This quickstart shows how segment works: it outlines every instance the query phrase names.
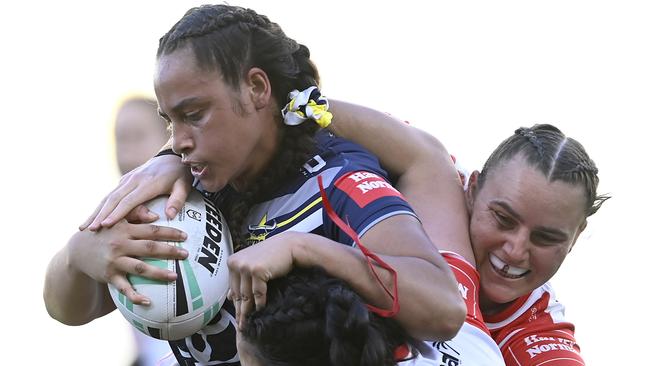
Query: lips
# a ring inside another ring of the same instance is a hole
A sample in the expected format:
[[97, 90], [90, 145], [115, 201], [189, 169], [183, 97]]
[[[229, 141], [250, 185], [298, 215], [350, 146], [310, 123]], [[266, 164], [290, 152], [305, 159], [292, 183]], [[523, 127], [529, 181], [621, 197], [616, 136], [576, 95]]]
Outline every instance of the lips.
[[489, 254], [489, 260], [494, 270], [502, 276], [511, 279], [516, 279], [524, 277], [530, 270], [523, 268], [513, 266], [508, 264], [493, 254]]
[[194, 177], [198, 179], [199, 179], [204, 176], [207, 168], [208, 167], [204, 164], [196, 164], [194, 163], [190, 165], [191, 172]]
[[185, 158], [182, 161], [182, 163], [190, 167], [191, 173], [196, 179], [200, 179], [205, 176], [207, 169], [207, 165], [203, 163], [195, 162]]

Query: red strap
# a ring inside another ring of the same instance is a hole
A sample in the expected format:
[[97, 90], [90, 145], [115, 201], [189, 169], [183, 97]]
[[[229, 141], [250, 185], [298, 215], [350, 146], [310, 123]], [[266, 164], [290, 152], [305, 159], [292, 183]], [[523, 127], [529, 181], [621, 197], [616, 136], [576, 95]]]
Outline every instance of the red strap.
[[[369, 304], [365, 304], [369, 310], [383, 317], [393, 317], [398, 313], [400, 308], [399, 304], [397, 278], [397, 272], [380, 258], [362, 245], [356, 232], [338, 216], [331, 206], [324, 190], [321, 176], [319, 174], [318, 182], [323, 205], [327, 214], [333, 222], [351, 238], [364, 255], [367, 263], [373, 274], [384, 290], [393, 301], [391, 309], [382, 309]], [[371, 261], [371, 258], [377, 264], [391, 273], [394, 289], [394, 296], [378, 276]]]
[[395, 349], [394, 354], [394, 360], [397, 362], [403, 361], [407, 359], [410, 356], [411, 352], [409, 347], [408, 344], [402, 344]]

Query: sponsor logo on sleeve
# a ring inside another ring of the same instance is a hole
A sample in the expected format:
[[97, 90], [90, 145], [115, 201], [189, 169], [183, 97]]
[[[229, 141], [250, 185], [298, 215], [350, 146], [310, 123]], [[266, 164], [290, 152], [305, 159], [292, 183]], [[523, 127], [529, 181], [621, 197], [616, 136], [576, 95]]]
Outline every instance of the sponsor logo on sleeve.
[[380, 176], [376, 174], [364, 171], [358, 171], [344, 175], [335, 182], [335, 186], [339, 189], [343, 191], [351, 198], [362, 208], [378, 199], [391, 196], [402, 197], [400, 193], [389, 183]]
[[524, 341], [527, 347], [526, 351], [531, 360], [532, 359], [547, 352], [553, 351], [558, 352], [567, 351], [573, 353], [577, 353], [576, 349], [574, 349], [575, 342], [571, 340], [559, 337], [541, 336], [533, 334], [525, 338]]

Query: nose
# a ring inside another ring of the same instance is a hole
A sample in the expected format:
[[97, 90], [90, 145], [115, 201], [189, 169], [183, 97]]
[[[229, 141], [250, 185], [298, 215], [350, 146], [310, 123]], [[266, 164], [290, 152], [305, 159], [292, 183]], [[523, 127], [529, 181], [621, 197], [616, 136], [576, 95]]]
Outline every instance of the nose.
[[184, 126], [179, 123], [172, 123], [172, 148], [175, 153], [180, 154], [187, 154], [194, 146], [193, 140], [191, 136], [191, 132], [188, 127]]
[[526, 264], [529, 259], [529, 252], [530, 246], [529, 233], [525, 229], [520, 229], [513, 233], [507, 239], [503, 246], [503, 250], [507, 257], [505, 260], [514, 265], [519, 265]]

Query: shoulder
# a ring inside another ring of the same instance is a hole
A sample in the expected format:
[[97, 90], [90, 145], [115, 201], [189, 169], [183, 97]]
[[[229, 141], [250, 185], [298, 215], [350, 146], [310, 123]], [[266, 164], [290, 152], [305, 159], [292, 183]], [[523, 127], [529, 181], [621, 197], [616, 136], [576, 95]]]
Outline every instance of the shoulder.
[[349, 140], [338, 137], [326, 130], [323, 130], [316, 134], [317, 148], [317, 154], [331, 166], [338, 166], [342, 167], [342, 173], [358, 170], [364, 170], [371, 171], [386, 177], [386, 172], [382, 169], [376, 156], [371, 153], [361, 146]]
[[529, 294], [518, 299], [509, 307], [500, 313], [485, 317], [486, 323], [501, 350], [508, 365], [536, 365], [540, 362], [551, 365], [584, 365], [574, 335], [574, 325], [567, 320], [564, 314], [565, 308], [558, 300], [551, 285], [547, 283], [534, 290]]

